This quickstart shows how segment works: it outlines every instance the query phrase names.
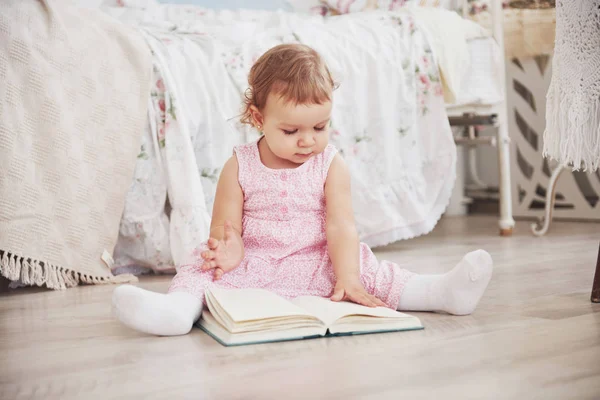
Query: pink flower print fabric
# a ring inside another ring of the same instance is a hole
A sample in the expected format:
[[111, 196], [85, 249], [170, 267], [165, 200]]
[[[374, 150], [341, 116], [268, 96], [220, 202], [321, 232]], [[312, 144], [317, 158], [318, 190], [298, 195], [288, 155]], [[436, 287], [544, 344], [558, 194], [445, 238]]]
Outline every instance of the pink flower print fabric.
[[[182, 266], [172, 282], [169, 292], [184, 291], [203, 299], [204, 292], [210, 284], [225, 288], [257, 288], [268, 289], [285, 298], [292, 298], [306, 295], [328, 297], [332, 295], [336, 280], [327, 249], [326, 230], [326, 215], [324, 186], [330, 164], [337, 151], [332, 145], [300, 166], [294, 169], [270, 169], [261, 162], [257, 141], [234, 148], [240, 169], [238, 179], [244, 194], [243, 221], [243, 240], [245, 247], [245, 258], [235, 270], [225, 274], [221, 280], [214, 282], [212, 272], [201, 272], [202, 259], [197, 264]], [[360, 258], [361, 280], [367, 291], [381, 299], [391, 308], [396, 309], [405, 283], [413, 274], [393, 263], [384, 261], [379, 262], [366, 244], [360, 244]], [[206, 248], [206, 243], [202, 243], [199, 252]]]

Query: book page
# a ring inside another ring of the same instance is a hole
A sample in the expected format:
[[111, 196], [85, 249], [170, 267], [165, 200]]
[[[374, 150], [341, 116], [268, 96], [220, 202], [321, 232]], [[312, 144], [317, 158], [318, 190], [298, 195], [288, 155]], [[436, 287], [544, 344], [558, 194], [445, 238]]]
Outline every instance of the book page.
[[296, 327], [290, 327], [286, 329], [276, 329], [248, 332], [233, 334], [227, 330], [212, 316], [210, 312], [205, 310], [202, 315], [201, 319], [197, 325], [222, 344], [228, 346], [233, 345], [252, 344], [292, 340], [298, 340], [307, 338], [325, 336], [327, 328], [322, 325], [318, 326], [308, 327], [302, 324]]
[[294, 304], [304, 309], [309, 313], [314, 315], [318, 318], [325, 322], [327, 326], [331, 326], [338, 320], [344, 317], [353, 316], [367, 316], [383, 318], [392, 318], [397, 319], [412, 318], [414, 317], [386, 308], [380, 307], [372, 308], [348, 302], [334, 302], [327, 298], [323, 298], [310, 296], [305, 296], [291, 300]]
[[261, 289], [233, 289], [233, 290], [211, 287], [206, 294], [207, 297], [212, 297], [211, 301], [218, 303], [221, 309], [226, 312], [234, 323], [285, 317], [306, 316], [314, 318], [311, 314], [287, 300], [269, 291]]

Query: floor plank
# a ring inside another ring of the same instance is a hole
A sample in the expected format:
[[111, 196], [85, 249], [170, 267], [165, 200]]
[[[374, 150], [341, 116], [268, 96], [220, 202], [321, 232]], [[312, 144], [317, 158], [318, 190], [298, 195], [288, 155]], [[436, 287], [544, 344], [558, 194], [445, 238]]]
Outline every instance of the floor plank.
[[[491, 253], [495, 263], [494, 275], [485, 296], [474, 315], [462, 317], [416, 312], [427, 328], [423, 331], [315, 340], [232, 348], [224, 348], [198, 329], [185, 337], [161, 338], [145, 336], [120, 326], [110, 315], [111, 286], [85, 286], [59, 293], [31, 288], [5, 291], [0, 296], [0, 399], [175, 399], [357, 398], [397, 399], [400, 395], [415, 398], [516, 398], [596, 399], [600, 397], [600, 305], [590, 303], [590, 294], [600, 234], [600, 224], [557, 222], [546, 237], [536, 238], [528, 232], [528, 223], [519, 223], [514, 236], [509, 238], [496, 237], [495, 221], [492, 217], [444, 218], [433, 233], [427, 236], [377, 249], [377, 257], [397, 262], [418, 273], [440, 273], [452, 268], [465, 252], [482, 247]], [[155, 291], [166, 291], [170, 277], [145, 277], [139, 285]]]

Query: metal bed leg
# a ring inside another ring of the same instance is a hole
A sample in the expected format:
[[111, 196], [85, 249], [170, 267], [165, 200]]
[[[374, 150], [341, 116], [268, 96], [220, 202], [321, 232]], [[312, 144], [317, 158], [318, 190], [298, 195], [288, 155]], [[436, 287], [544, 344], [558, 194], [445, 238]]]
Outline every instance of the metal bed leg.
[[512, 235], [515, 224], [512, 214], [512, 203], [511, 186], [510, 167], [509, 144], [510, 140], [508, 134], [507, 118], [502, 118], [498, 127], [497, 133], [498, 137], [497, 143], [499, 170], [499, 196], [500, 216], [499, 223], [500, 233], [503, 237]]
[[[504, 103], [501, 106], [501, 111], [499, 116], [498, 137], [498, 144], [497, 142], [500, 182], [499, 188], [500, 202], [500, 218], [499, 223], [501, 236], [511, 236], [515, 223], [512, 214], [512, 205], [510, 169], [508, 121], [508, 113], [506, 101], [506, 67], [503, 62], [500, 70], [501, 84], [505, 91]], [[504, 55], [504, 28], [503, 21], [504, 17], [501, 0], [493, 0], [491, 4], [490, 10], [492, 18], [492, 29], [494, 37]]]

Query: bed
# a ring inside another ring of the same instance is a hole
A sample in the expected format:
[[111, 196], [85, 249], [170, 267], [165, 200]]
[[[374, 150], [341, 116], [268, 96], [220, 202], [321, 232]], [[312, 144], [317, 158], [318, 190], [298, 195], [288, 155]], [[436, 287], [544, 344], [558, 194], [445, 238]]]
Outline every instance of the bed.
[[[113, 273], [172, 272], [176, 266], [193, 260], [194, 248], [207, 237], [216, 184], [222, 163], [231, 155], [232, 146], [258, 139], [258, 133], [239, 124], [240, 97], [246, 86], [246, 74], [254, 60], [267, 49], [279, 43], [300, 42], [313, 46], [324, 56], [340, 86], [335, 95], [330, 138], [346, 159], [353, 178], [353, 199], [360, 239], [374, 247], [422, 235], [431, 231], [447, 207], [455, 180], [456, 148], [448, 117], [472, 113], [496, 116], [500, 129], [498, 144], [501, 163], [501, 230], [508, 234], [514, 224], [510, 212], [507, 137], [503, 88], [503, 69], [498, 67], [502, 48], [485, 34], [474, 35], [457, 49], [477, 57], [457, 76], [457, 64], [448, 63], [443, 69], [443, 36], [432, 28], [431, 17], [414, 12], [372, 12], [333, 18], [282, 12], [214, 10], [178, 5], [161, 5], [149, 0], [121, 1], [118, 7], [105, 7], [104, 11], [125, 23], [137, 26], [153, 53], [153, 80], [149, 103], [148, 121], [138, 155], [134, 179], [127, 197], [115, 251]], [[459, 91], [452, 87], [454, 82], [466, 77], [467, 84]], [[450, 91], [453, 105], [445, 103]]]

